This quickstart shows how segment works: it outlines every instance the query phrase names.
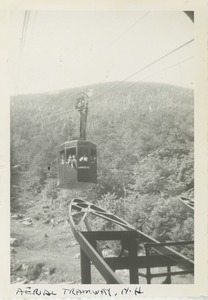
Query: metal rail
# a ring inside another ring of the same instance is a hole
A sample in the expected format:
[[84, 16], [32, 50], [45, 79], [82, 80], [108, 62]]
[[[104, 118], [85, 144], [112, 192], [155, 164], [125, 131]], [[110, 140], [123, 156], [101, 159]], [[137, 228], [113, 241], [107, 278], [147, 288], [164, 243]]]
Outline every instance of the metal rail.
[[192, 199], [185, 197], [182, 196], [178, 198], [180, 201], [180, 203], [186, 211], [193, 215], [194, 213], [194, 201]]
[[[167, 246], [172, 246], [172, 243], [161, 243], [138, 230], [137, 230], [125, 221], [118, 217], [91, 203], [81, 199], [73, 199], [69, 206], [69, 220], [73, 233], [81, 248], [81, 263], [82, 283], [91, 283], [90, 267], [92, 262], [108, 284], [121, 284], [122, 282], [114, 271], [117, 269], [127, 268], [130, 272], [130, 283], [137, 283], [138, 271], [139, 268], [143, 268], [164, 266], [179, 266], [186, 274], [194, 271], [194, 262], [185, 256]], [[97, 248], [97, 240], [119, 240], [126, 243], [130, 255], [127, 257], [119, 257], [103, 258], [101, 253]], [[122, 231], [88, 231], [90, 227], [88, 221], [88, 216], [98, 217], [111, 223], [118, 226]], [[160, 255], [149, 256], [149, 262], [147, 262], [146, 256], [141, 257], [137, 257], [137, 239], [141, 243], [149, 243], [149, 246], [154, 247], [156, 252]], [[186, 244], [186, 242], [182, 242], [182, 244]]]
[[178, 246], [183, 245], [194, 244], [194, 241], [180, 241], [178, 242], [166, 242], [155, 244], [157, 243], [145, 243], [144, 248], [145, 246], [146, 257], [147, 259], [146, 274], [139, 272], [141, 273], [138, 273], [139, 276], [146, 277], [148, 285], [149, 283], [150, 285], [152, 277], [153, 278], [160, 277], [168, 276], [166, 277], [166, 281], [165, 283], [171, 284], [171, 276], [186, 274], [193, 274], [194, 272], [194, 268], [183, 270], [175, 271], [171, 271], [171, 267], [172, 265], [167, 263], [167, 272], [157, 273], [158, 274], [151, 273], [151, 269], [153, 266], [151, 263], [151, 257], [155, 257], [153, 256], [155, 255], [151, 256], [151, 251], [150, 253], [151, 248], [154, 248], [156, 250], [158, 246]]

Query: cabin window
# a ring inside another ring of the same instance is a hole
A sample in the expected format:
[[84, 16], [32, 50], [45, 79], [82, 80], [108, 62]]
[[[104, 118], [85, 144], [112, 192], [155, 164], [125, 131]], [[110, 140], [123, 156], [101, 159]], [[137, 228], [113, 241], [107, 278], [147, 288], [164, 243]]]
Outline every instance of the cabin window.
[[79, 150], [79, 165], [83, 166], [87, 166], [89, 163], [89, 161], [88, 148], [80, 147]]
[[72, 148], [68, 148], [66, 151], [66, 164], [73, 168], [76, 168], [77, 166], [76, 150], [76, 148], [74, 147]]
[[90, 155], [90, 159], [92, 164], [96, 163], [97, 158], [96, 151], [95, 149], [91, 148]]

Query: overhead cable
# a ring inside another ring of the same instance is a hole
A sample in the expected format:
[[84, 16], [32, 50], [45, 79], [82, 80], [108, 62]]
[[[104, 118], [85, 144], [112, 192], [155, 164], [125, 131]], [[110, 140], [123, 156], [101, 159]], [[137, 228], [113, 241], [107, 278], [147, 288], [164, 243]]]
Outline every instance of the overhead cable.
[[[163, 55], [157, 59], [145, 66], [141, 68], [135, 72], [109, 88], [105, 90], [101, 93], [90, 99], [88, 102], [92, 102], [93, 101], [97, 98], [101, 96], [107, 92], [122, 84], [124, 82], [130, 79], [141, 72], [153, 65], [167, 57], [177, 51], [186, 46], [195, 40], [193, 39], [190, 40], [186, 42], [174, 49]], [[48, 116], [43, 118], [42, 119], [50, 117], [53, 117], [58, 115], [63, 114], [76, 110], [74, 107], [73, 109], [67, 110], [63, 112], [61, 112], [54, 114]]]
[[[194, 56], [187, 58], [183, 60], [169, 66], [163, 69], [148, 76], [141, 78], [140, 82], [141, 81], [142, 81], [157, 74], [165, 71], [175, 67], [188, 61], [194, 58], [192, 57]], [[139, 82], [130, 82], [128, 86], [125, 86], [121, 89], [127, 89], [137, 84]], [[46, 123], [46, 126], [47, 125], [58, 122], [61, 120], [57, 119]], [[67, 113], [68, 113], [75, 111], [75, 109], [70, 110], [72, 111], [67, 111]], [[88, 124], [89, 123], [93, 122], [93, 120], [88, 120]], [[45, 124], [43, 125], [44, 127], [45, 125]], [[40, 120], [39, 118], [38, 120]], [[31, 127], [33, 127], [32, 125]]]

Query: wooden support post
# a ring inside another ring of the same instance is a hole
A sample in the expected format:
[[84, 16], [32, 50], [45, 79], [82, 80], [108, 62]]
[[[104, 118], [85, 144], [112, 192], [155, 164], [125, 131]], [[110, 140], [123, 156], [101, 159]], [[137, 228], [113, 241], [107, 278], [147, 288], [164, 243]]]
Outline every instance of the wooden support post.
[[146, 258], [146, 264], [147, 268], [146, 266], [147, 270], [146, 276], [147, 280], [147, 284], [151, 284], [151, 267], [149, 263], [149, 256], [150, 252], [149, 254], [150, 250], [148, 244], [145, 244]]
[[[138, 269], [137, 264], [133, 264], [135, 265], [130, 265], [129, 274], [130, 272], [130, 284], [137, 284], [139, 283], [138, 278]], [[137, 242], [135, 238], [133, 238], [129, 244], [129, 255], [130, 257], [134, 257], [137, 258]]]
[[171, 284], [171, 274], [170, 276], [171, 270], [171, 266], [168, 265], [167, 268], [167, 273], [169, 273], [169, 275], [167, 277], [166, 283], [169, 284]]
[[81, 247], [80, 250], [80, 254], [81, 270], [81, 283], [84, 284], [91, 284], [91, 264], [90, 260], [86, 254], [82, 249]]

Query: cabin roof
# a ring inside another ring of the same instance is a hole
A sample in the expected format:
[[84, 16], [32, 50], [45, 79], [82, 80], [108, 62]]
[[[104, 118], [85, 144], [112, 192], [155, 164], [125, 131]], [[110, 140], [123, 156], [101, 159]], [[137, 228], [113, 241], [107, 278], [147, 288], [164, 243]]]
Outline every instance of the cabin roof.
[[63, 143], [60, 146], [59, 144], [59, 149], [70, 148], [70, 147], [83, 146], [91, 147], [95, 148], [96, 146], [96, 144], [92, 142], [84, 140], [73, 140], [71, 141], [67, 141]]

